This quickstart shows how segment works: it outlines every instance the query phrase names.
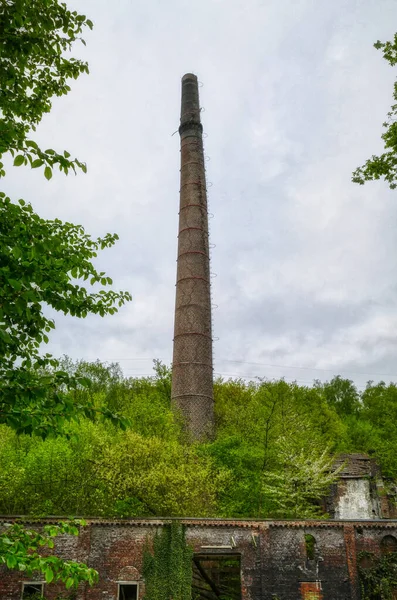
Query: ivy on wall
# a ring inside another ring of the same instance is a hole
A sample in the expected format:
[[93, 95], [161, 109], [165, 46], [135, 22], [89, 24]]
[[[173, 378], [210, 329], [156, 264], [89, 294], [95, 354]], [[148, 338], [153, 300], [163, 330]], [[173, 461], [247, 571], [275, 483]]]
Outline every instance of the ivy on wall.
[[160, 532], [155, 535], [152, 548], [148, 544], [144, 556], [143, 573], [145, 580], [145, 600], [187, 600], [191, 600], [192, 590], [192, 562], [193, 550], [186, 544], [185, 533], [185, 527], [176, 521], [163, 526]]
[[359, 553], [358, 557], [361, 564], [358, 569], [361, 587], [362, 600], [393, 600], [396, 598], [397, 586], [397, 552], [393, 552], [377, 557], [372, 552], [364, 551]]

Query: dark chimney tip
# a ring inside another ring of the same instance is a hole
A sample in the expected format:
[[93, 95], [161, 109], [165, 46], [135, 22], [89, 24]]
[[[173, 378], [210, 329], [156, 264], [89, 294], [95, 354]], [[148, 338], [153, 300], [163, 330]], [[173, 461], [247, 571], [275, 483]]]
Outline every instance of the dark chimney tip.
[[190, 79], [191, 80], [197, 81], [197, 76], [195, 74], [191, 73], [186, 73], [182, 78], [182, 82], [183, 82]]

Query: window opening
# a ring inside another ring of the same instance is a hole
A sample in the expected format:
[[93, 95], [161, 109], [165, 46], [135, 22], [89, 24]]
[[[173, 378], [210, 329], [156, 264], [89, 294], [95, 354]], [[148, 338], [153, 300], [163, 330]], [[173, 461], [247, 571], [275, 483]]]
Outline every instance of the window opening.
[[43, 597], [44, 585], [42, 582], [30, 582], [28, 583], [23, 583], [22, 594], [22, 600], [25, 600]]
[[315, 558], [316, 541], [314, 537], [310, 534], [305, 534], [304, 539], [305, 537], [305, 541], [306, 555], [308, 560], [314, 560]]
[[395, 553], [397, 552], [397, 540], [394, 536], [390, 535], [387, 535], [382, 538], [381, 543], [381, 551], [382, 555], [388, 554]]
[[119, 584], [118, 599], [119, 600], [137, 600], [138, 596], [138, 584], [134, 583], [135, 584], [129, 583], [122, 583], [124, 584]]
[[223, 554], [194, 554], [193, 560], [192, 600], [227, 600], [241, 600], [241, 559], [240, 555], [232, 554], [227, 555]]

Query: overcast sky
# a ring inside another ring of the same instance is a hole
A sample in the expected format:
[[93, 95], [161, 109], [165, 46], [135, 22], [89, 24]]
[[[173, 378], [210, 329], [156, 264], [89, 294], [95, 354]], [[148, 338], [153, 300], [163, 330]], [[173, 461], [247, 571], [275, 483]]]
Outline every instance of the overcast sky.
[[116, 231], [121, 239], [114, 248], [103, 252], [97, 263], [113, 278], [115, 288], [130, 290], [134, 300], [113, 317], [80, 320], [58, 316], [50, 347], [52, 353], [91, 360], [119, 361], [126, 375], [150, 374], [153, 357], [171, 363], [178, 217], [179, 163], [179, 126], [180, 80], [185, 72], [195, 72], [204, 86], [200, 88], [206, 151], [210, 209], [214, 216], [211, 226], [213, 286], [215, 351], [215, 373], [287, 379], [309, 384], [315, 378], [328, 379], [338, 372], [362, 385], [369, 379], [397, 380], [397, 194], [380, 181], [361, 186], [351, 183], [351, 172], [372, 154], [381, 152], [382, 123], [392, 102], [392, 88], [396, 73], [373, 47], [374, 41], [392, 39], [397, 23], [397, 0], [137, 0], [75, 0], [67, 3], [92, 19], [95, 30], [86, 34], [87, 48], [78, 47], [78, 55], [89, 60], [90, 74], [73, 83], [70, 95], [57, 100], [36, 135], [45, 148], [67, 149], [88, 163], [88, 174], [66, 177], [57, 171], [49, 183], [38, 170], [10, 168], [3, 184], [13, 199], [24, 197], [42, 216], [80, 223], [94, 236]]

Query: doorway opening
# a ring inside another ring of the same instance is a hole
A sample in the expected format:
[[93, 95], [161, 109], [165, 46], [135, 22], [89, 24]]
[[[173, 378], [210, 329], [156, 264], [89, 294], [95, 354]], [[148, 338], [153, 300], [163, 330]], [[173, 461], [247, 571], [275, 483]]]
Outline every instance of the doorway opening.
[[241, 600], [241, 556], [236, 554], [194, 554], [193, 559], [192, 600]]

